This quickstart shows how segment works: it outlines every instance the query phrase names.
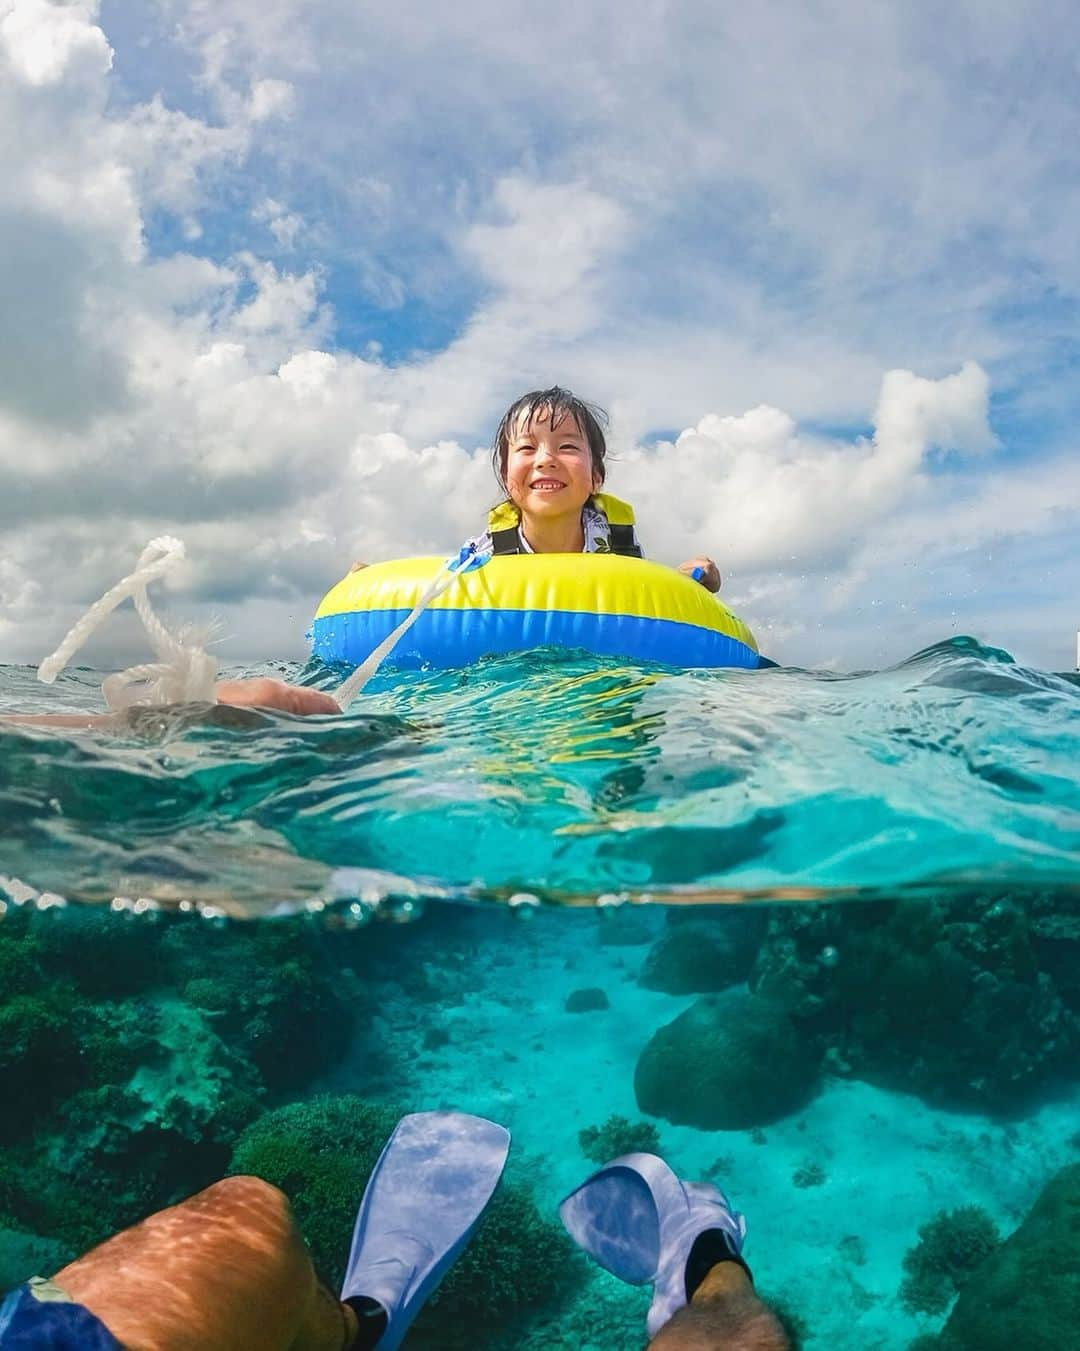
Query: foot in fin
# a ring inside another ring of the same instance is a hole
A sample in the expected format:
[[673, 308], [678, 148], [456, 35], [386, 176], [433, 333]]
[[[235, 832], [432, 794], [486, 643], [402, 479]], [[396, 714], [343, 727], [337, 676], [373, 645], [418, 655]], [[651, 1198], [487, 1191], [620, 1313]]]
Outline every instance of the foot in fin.
[[608, 1271], [632, 1285], [653, 1284], [654, 1291], [646, 1325], [652, 1338], [690, 1298], [710, 1267], [718, 1260], [735, 1260], [749, 1272], [740, 1256], [747, 1228], [744, 1217], [732, 1209], [723, 1193], [711, 1185], [682, 1182], [659, 1156], [636, 1152], [619, 1157], [592, 1175], [559, 1205], [560, 1216], [573, 1241]]
[[363, 1326], [380, 1305], [387, 1325], [375, 1344], [379, 1351], [396, 1351], [417, 1314], [468, 1242], [494, 1192], [506, 1162], [511, 1137], [503, 1127], [479, 1117], [453, 1112], [425, 1112], [402, 1117], [384, 1148], [366, 1187], [358, 1213], [341, 1298], [355, 1307]]

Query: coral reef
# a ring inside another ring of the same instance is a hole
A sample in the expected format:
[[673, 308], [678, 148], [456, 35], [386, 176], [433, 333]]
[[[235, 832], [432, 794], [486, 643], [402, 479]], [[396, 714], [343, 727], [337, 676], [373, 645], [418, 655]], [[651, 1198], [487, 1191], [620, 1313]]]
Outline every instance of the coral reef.
[[1049, 1181], [1019, 1229], [987, 1256], [967, 1280], [938, 1340], [939, 1351], [1009, 1351], [1022, 1346], [1027, 1351], [1059, 1351], [1077, 1345], [1080, 1326], [1080, 1163], [1065, 1168]]
[[0, 1005], [0, 1069], [12, 1110], [3, 1114], [3, 1135], [8, 1136], [24, 1128], [34, 1116], [46, 1110], [63, 1092], [66, 1083], [77, 1069], [77, 1044], [73, 1030], [72, 1004], [69, 991], [55, 985], [50, 991], [39, 994], [17, 994]]
[[30, 1251], [43, 1235], [70, 1251], [83, 1250], [146, 1214], [220, 1178], [240, 1132], [263, 1110], [267, 1094], [308, 1081], [335, 1060], [350, 1034], [351, 1019], [336, 993], [337, 974], [322, 957], [311, 929], [301, 921], [216, 928], [194, 917], [133, 918], [130, 914], [74, 909], [64, 912], [15, 912], [0, 925], [0, 1062], [7, 1096], [0, 1126], [0, 1217], [26, 1240], [8, 1251]]
[[655, 1126], [646, 1122], [632, 1122], [620, 1115], [612, 1115], [602, 1125], [586, 1127], [579, 1132], [579, 1142], [586, 1157], [599, 1164], [603, 1164], [616, 1157], [633, 1152], [660, 1153], [660, 1136]]
[[981, 1207], [972, 1205], [941, 1212], [920, 1228], [918, 1243], [904, 1255], [903, 1267], [906, 1274], [900, 1292], [902, 1302], [910, 1311], [931, 1314], [943, 1313], [957, 1291], [961, 1289], [970, 1276], [1000, 1243], [1000, 1235], [991, 1216]]
[[1072, 1007], [1073, 986], [1040, 966], [1048, 946], [1072, 944], [1071, 926], [1060, 940], [1045, 934], [1062, 930], [1063, 916], [1052, 922], [1005, 897], [981, 897], [933, 901], [777, 908], [771, 914], [749, 985], [760, 997], [787, 1011], [819, 1046], [834, 1071], [919, 1094], [927, 1100], [957, 1106], [1009, 1109], [1024, 1103], [1056, 1076], [1074, 1069], [1080, 1050], [1080, 1020]]
[[1032, 897], [1027, 907], [1030, 931], [1039, 969], [1050, 977], [1062, 999], [1074, 1013], [1080, 1014], [1080, 906], [1074, 913], [1066, 910], [1059, 895], [1036, 895]]
[[827, 1172], [821, 1164], [811, 1161], [796, 1168], [792, 1176], [793, 1185], [797, 1188], [804, 1189], [823, 1185], [827, 1180]]
[[566, 1011], [572, 1013], [577, 1013], [606, 1010], [610, 1007], [609, 999], [602, 989], [592, 987], [570, 991], [566, 998], [564, 1006]]
[[535, 1310], [557, 1308], [572, 1292], [585, 1273], [585, 1264], [560, 1225], [540, 1214], [529, 1188], [520, 1181], [502, 1182], [470, 1243], [418, 1320], [411, 1341], [418, 1348], [428, 1347], [432, 1351], [469, 1351], [477, 1345], [476, 1330], [520, 1326]]
[[818, 1081], [817, 1059], [785, 1012], [754, 996], [740, 991], [724, 995], [706, 995], [654, 1035], [640, 1055], [635, 1072], [635, 1093], [642, 1112], [703, 1129], [744, 1129], [774, 1121], [796, 1110], [810, 1098]]
[[298, 1223], [310, 1247], [317, 1270], [335, 1290], [340, 1284], [360, 1196], [381, 1150], [402, 1113], [394, 1107], [371, 1103], [354, 1095], [319, 1097], [274, 1109], [262, 1115], [241, 1135], [228, 1166], [229, 1173], [253, 1174], [281, 1188], [290, 1198]]
[[[636, 1351], [644, 1347], [646, 1319], [651, 1293], [648, 1287], [631, 1287], [608, 1277], [593, 1266], [587, 1271], [578, 1294], [548, 1310], [541, 1304], [526, 1323], [506, 1330], [494, 1328], [485, 1331], [482, 1344], [485, 1351], [587, 1351], [606, 1351], [617, 1348], [621, 1351]], [[439, 1351], [439, 1342], [433, 1337], [429, 1343], [430, 1351]]]
[[[252, 1067], [223, 1043], [195, 1009], [165, 997], [141, 1002], [142, 1033], [127, 1044], [122, 1040], [136, 1014], [117, 1005], [114, 1014], [115, 1043], [104, 1043], [111, 1054], [91, 1056], [98, 1070], [103, 1063], [117, 1074], [113, 1082], [87, 1082], [56, 1107], [48, 1132], [37, 1130], [9, 1146], [0, 1165], [0, 1207], [31, 1232], [53, 1236], [75, 1250], [86, 1248], [151, 1211], [219, 1178], [238, 1130], [259, 1111], [262, 1088]], [[107, 1005], [98, 1005], [95, 1035], [103, 1039]], [[64, 1158], [64, 1169], [56, 1169], [56, 1157]]]
[[[460, 907], [435, 908], [421, 925], [374, 924], [355, 932], [332, 932], [300, 919], [246, 926], [184, 917], [10, 909], [0, 926], [0, 1060], [6, 1090], [0, 1138], [0, 1284], [55, 1267], [107, 1234], [215, 1179], [230, 1167], [271, 1177], [293, 1197], [324, 1277], [333, 1280], [345, 1255], [361, 1187], [397, 1117], [397, 1096], [483, 1111], [515, 1128], [511, 1168], [471, 1248], [409, 1340], [416, 1351], [639, 1344], [646, 1296], [590, 1274], [555, 1223], [554, 1203], [585, 1169], [566, 1129], [545, 1157], [553, 1084], [610, 1060], [560, 1126], [592, 1121], [579, 1135], [582, 1151], [596, 1165], [628, 1150], [660, 1151], [656, 1117], [701, 1128], [748, 1131], [722, 1139], [673, 1130], [666, 1146], [691, 1153], [687, 1174], [737, 1186], [766, 1170], [793, 1215], [848, 1194], [853, 1164], [829, 1148], [819, 1120], [838, 1102], [863, 1103], [878, 1090], [837, 1084], [813, 1114], [763, 1132], [812, 1096], [822, 1070], [916, 1092], [932, 1102], [1003, 1111], [1011, 1120], [984, 1126], [997, 1166], [1046, 1136], [1013, 1116], [1029, 1100], [1061, 1113], [1053, 1096], [1080, 1064], [1080, 920], [1065, 898], [954, 897], [947, 900], [680, 913], [628, 907], [558, 928], [546, 911], [522, 921]], [[953, 1305], [945, 1332], [918, 1340], [929, 1351], [995, 1351], [1006, 1345], [1065, 1346], [1080, 1317], [1070, 1273], [1080, 1262], [1072, 1206], [1080, 1206], [1080, 1177], [1066, 1169], [1015, 1236], [991, 1251], [986, 1212], [946, 1211], [924, 1227], [901, 1272], [881, 1270], [880, 1223], [859, 1237], [831, 1224], [821, 1250], [844, 1281], [846, 1314], [867, 1320], [868, 1346], [888, 1316], [900, 1342]], [[723, 928], [730, 915], [739, 926], [752, 986], [707, 992], [643, 1047], [636, 1072], [637, 1103], [653, 1120], [606, 1115], [613, 1107], [628, 1113], [628, 1061], [664, 1016], [665, 991], [725, 978]], [[934, 1127], [940, 1116], [897, 1099], [896, 1131], [914, 1123], [932, 1155], [934, 1197], [989, 1200], [978, 1174], [971, 1190], [941, 1180], [981, 1147], [966, 1125]], [[661, 993], [635, 992], [633, 970], [646, 952], [600, 951], [612, 919], [630, 916], [624, 940], [649, 938]], [[619, 1013], [582, 1022], [563, 1014], [565, 992], [588, 982], [606, 986]], [[361, 1094], [297, 1102], [317, 1085]], [[753, 1186], [748, 1203], [756, 1241], [765, 1235]], [[1011, 1205], [1034, 1164], [1010, 1176]], [[1059, 1143], [1076, 1128], [1062, 1113]], [[997, 1337], [984, 1304], [1006, 1330]], [[858, 1224], [848, 1206], [838, 1224]], [[913, 1196], [909, 1215], [928, 1213]]]
[[764, 912], [747, 907], [724, 907], [699, 918], [677, 921], [654, 943], [646, 957], [639, 976], [639, 983], [646, 988], [672, 994], [709, 993], [718, 992], [745, 981], [751, 970], [764, 926]]
[[837, 1249], [845, 1260], [856, 1266], [864, 1266], [866, 1262], [865, 1244], [859, 1235], [852, 1234], [844, 1236], [837, 1244]]
[[5, 1291], [27, 1279], [31, 1274], [54, 1273], [69, 1262], [77, 1255], [75, 1250], [55, 1240], [45, 1239], [16, 1230], [0, 1227], [0, 1291]]
[[192, 973], [182, 989], [185, 1000], [212, 1016], [220, 1037], [255, 1066], [270, 1091], [297, 1088], [336, 1061], [350, 1041], [353, 1017], [338, 994], [332, 968], [319, 949], [317, 932], [297, 921], [279, 922], [225, 930], [192, 948], [189, 928], [175, 928], [166, 947], [179, 970]]

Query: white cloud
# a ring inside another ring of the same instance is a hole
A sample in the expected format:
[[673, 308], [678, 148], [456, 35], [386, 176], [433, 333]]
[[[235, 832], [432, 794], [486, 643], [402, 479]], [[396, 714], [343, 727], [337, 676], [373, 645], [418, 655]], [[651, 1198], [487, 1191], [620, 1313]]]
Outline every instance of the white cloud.
[[295, 106], [295, 89], [288, 81], [277, 79], [260, 79], [253, 84], [249, 97], [249, 114], [252, 121], [258, 123], [271, 119], [288, 117], [292, 113]]
[[674, 441], [627, 453], [617, 472], [638, 500], [650, 501], [663, 523], [660, 537], [666, 552], [710, 550], [722, 553], [727, 566], [742, 572], [795, 562], [800, 570], [844, 562], [867, 532], [892, 511], [933, 493], [923, 467], [933, 446], [959, 451], [985, 450], [993, 443], [987, 421], [988, 381], [975, 364], [939, 381], [921, 379], [906, 371], [888, 372], [882, 384], [872, 439], [841, 443], [800, 435], [791, 417], [765, 405], [738, 416], [708, 415]]
[[902, 465], [921, 459], [929, 447], [977, 453], [991, 449], [996, 442], [988, 423], [989, 378], [976, 362], [967, 362], [958, 373], [936, 381], [920, 378], [910, 371], [896, 370], [889, 372], [884, 381], [874, 417], [876, 443], [886, 457]]
[[475, 427], [482, 417], [490, 417], [508, 389], [507, 399], [524, 388], [554, 384], [576, 346], [593, 336], [604, 319], [607, 282], [629, 226], [619, 205], [579, 183], [545, 183], [514, 176], [495, 183], [491, 212], [496, 219], [475, 224], [465, 232], [460, 248], [486, 281], [488, 290], [461, 334], [442, 351], [392, 373], [392, 382], [402, 406], [402, 430], [415, 439], [427, 439], [446, 431]]
[[[185, 537], [193, 561], [191, 607], [220, 607], [237, 652], [295, 654], [318, 595], [352, 559], [448, 551], [479, 527], [494, 491], [483, 434], [520, 390], [561, 379], [613, 408], [612, 488], [636, 502], [648, 552], [670, 563], [705, 548], [729, 574], [727, 593], [784, 659], [895, 660], [928, 641], [969, 614], [1007, 646], [1012, 632], [1042, 661], [1080, 586], [1068, 525], [1080, 510], [1080, 484], [1068, 458], [1014, 454], [990, 432], [989, 395], [1019, 381], [1017, 329], [998, 319], [1038, 276], [1067, 296], [1080, 279], [1063, 226], [1074, 200], [1076, 139], [1027, 140], [997, 104], [957, 104], [954, 49], [919, 50], [926, 34], [906, 15], [840, 5], [821, 13], [701, 12], [613, 24], [613, 12], [559, 5], [557, 64], [503, 22], [520, 18], [539, 39], [552, 30], [515, 1], [494, 25], [486, 6], [468, 5], [453, 28], [433, 6], [420, 19], [289, 0], [172, 6], [182, 43], [201, 63], [190, 103], [156, 89], [128, 102], [95, 5], [0, 0], [0, 266], [6, 303], [0, 313], [0, 656], [36, 660], [72, 615], [126, 570], [148, 537], [168, 529]], [[437, 307], [442, 287], [472, 288], [455, 336], [427, 354], [387, 362], [377, 315], [352, 313], [363, 358], [339, 346], [332, 303], [349, 268], [370, 303], [406, 308]], [[994, 61], [1019, 41], [1011, 19], [973, 9], [962, 14], [980, 91], [1008, 72]], [[153, 222], [163, 214], [210, 254], [161, 253]], [[1061, 90], [1062, 66], [1049, 49], [1040, 116]], [[825, 435], [813, 423], [862, 425], [873, 432]], [[1043, 600], [1026, 610], [1016, 595], [1036, 585]], [[653, 443], [654, 427], [688, 429]], [[277, 262], [260, 256], [269, 230]]]
[[192, 221], [192, 213], [206, 203], [206, 177], [242, 162], [249, 145], [249, 127], [242, 123], [216, 126], [166, 106], [157, 94], [149, 102], [133, 109], [123, 121], [107, 124], [118, 153], [138, 176], [142, 209], [161, 207]]
[[252, 212], [253, 219], [266, 224], [279, 246], [286, 251], [295, 248], [304, 226], [303, 218], [297, 213], [288, 211], [286, 207], [272, 197], [266, 197]]
[[474, 259], [480, 272], [506, 298], [526, 304], [542, 321], [555, 326], [565, 322], [565, 307], [574, 303], [598, 262], [615, 255], [627, 231], [624, 213], [616, 203], [593, 191], [582, 181], [552, 184], [515, 176], [502, 179], [496, 185], [492, 203], [500, 219], [497, 223], [477, 223], [470, 227], [464, 238], [464, 251]]
[[91, 20], [96, 14], [96, 5], [85, 0], [62, 6], [43, 0], [4, 0], [0, 5], [0, 41], [11, 76], [29, 86], [40, 88], [93, 80], [111, 68], [112, 53], [104, 34]]

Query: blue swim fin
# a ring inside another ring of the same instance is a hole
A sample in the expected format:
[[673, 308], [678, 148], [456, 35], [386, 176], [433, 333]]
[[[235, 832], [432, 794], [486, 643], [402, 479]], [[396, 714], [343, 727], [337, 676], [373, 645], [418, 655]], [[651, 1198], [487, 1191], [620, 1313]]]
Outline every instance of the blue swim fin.
[[726, 1254], [739, 1261], [746, 1230], [745, 1218], [731, 1208], [724, 1194], [712, 1185], [682, 1182], [661, 1158], [644, 1152], [622, 1155], [592, 1175], [559, 1205], [560, 1216], [573, 1241], [608, 1271], [631, 1285], [653, 1284], [654, 1292], [646, 1326], [652, 1338], [687, 1301], [687, 1264], [696, 1241], [703, 1233], [717, 1233]]
[[369, 1180], [359, 1208], [341, 1298], [375, 1299], [387, 1313], [387, 1326], [377, 1343], [377, 1351], [396, 1351], [417, 1314], [466, 1245], [492, 1195], [504, 1169], [511, 1139], [505, 1128], [478, 1116], [445, 1111], [418, 1113], [403, 1117], [387, 1142]]

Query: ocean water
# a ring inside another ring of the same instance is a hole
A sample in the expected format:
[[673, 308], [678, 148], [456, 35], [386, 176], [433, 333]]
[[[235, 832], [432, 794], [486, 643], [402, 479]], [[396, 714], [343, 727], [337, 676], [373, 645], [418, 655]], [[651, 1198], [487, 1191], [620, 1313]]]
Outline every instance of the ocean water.
[[[289, 1189], [320, 1266], [333, 1280], [363, 1177], [397, 1111], [446, 1106], [487, 1114], [512, 1129], [515, 1149], [498, 1213], [406, 1346], [643, 1347], [646, 1296], [593, 1269], [566, 1245], [554, 1220], [556, 1202], [605, 1156], [633, 1146], [659, 1149], [682, 1176], [715, 1180], [749, 1219], [747, 1255], [761, 1290], [783, 1308], [801, 1346], [996, 1351], [966, 1309], [997, 1297], [1041, 1191], [1080, 1157], [1080, 687], [1074, 677], [1022, 669], [1006, 653], [956, 638], [880, 673], [682, 672], [543, 651], [453, 672], [381, 675], [343, 719], [314, 721], [229, 709], [137, 710], [95, 734], [0, 724], [0, 1053], [10, 1106], [0, 1121], [0, 1283], [51, 1270], [112, 1230], [233, 1170], [258, 1171]], [[0, 667], [0, 712], [99, 710], [101, 673], [79, 668], [45, 691], [28, 668]], [[1062, 1284], [1049, 1273], [1033, 1297], [1046, 1328], [1025, 1331], [1031, 1346], [1080, 1346], [1080, 1308], [1063, 1340]], [[274, 666], [258, 670], [332, 688], [342, 672]], [[330, 1188], [323, 1171], [327, 1149], [340, 1170]]]

